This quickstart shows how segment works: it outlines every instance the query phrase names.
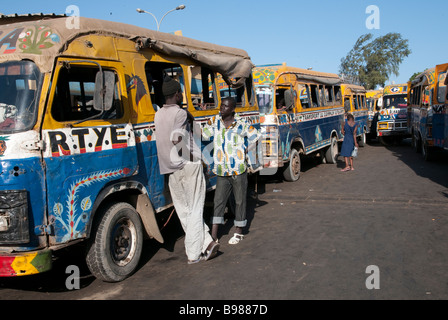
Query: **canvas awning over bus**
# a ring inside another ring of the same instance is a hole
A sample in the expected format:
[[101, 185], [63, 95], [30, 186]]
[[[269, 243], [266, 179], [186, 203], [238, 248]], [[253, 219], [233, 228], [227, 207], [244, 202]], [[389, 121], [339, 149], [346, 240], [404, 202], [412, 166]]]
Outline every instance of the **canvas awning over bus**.
[[[237, 78], [242, 78], [240, 82], [251, 75], [253, 65], [247, 52], [243, 50], [209, 43], [181, 36], [156, 31], [121, 23], [81, 17], [75, 17], [45, 16], [38, 21], [34, 15], [27, 22], [25, 16], [11, 17], [0, 22], [0, 32], [3, 38], [0, 43], [0, 62], [11, 60], [17, 60], [30, 59], [36, 63], [42, 72], [51, 72], [56, 57], [63, 55], [72, 43], [86, 36], [93, 35], [101, 35], [127, 39], [136, 43], [137, 49], [144, 50], [148, 48], [172, 57], [187, 58], [200, 65], [205, 66], [222, 74], [226, 80]], [[89, 50], [82, 50], [78, 52], [70, 53], [88, 59]], [[95, 58], [112, 59], [116, 57], [95, 55]], [[100, 51], [92, 50], [97, 55]]]
[[327, 85], [337, 85], [342, 83], [341, 79], [337, 78], [324, 77], [316, 76], [301, 74], [296, 74], [296, 77], [298, 81], [303, 80], [316, 82], [320, 84]]

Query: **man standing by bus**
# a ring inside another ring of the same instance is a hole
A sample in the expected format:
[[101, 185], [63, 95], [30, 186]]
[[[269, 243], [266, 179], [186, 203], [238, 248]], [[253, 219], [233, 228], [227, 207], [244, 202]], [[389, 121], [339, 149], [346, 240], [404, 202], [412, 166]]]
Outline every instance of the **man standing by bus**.
[[219, 225], [224, 224], [224, 211], [231, 192], [233, 192], [235, 203], [235, 218], [234, 222], [235, 230], [233, 237], [229, 240], [229, 244], [238, 244], [243, 238], [243, 228], [247, 225], [246, 214], [247, 174], [248, 165], [246, 159], [246, 155], [250, 146], [255, 147], [255, 142], [260, 138], [261, 134], [251, 125], [244, 119], [237, 114], [235, 114], [236, 102], [234, 98], [227, 97], [222, 100], [219, 115], [211, 119], [203, 129], [202, 134], [203, 138], [209, 140], [213, 135], [213, 158], [214, 162], [213, 171], [217, 176], [217, 180], [214, 201], [214, 214], [212, 222], [212, 236], [215, 241], [218, 241], [218, 233]]
[[210, 236], [208, 226], [204, 223], [203, 214], [206, 188], [206, 184], [201, 161], [201, 155], [199, 147], [194, 143], [192, 131], [193, 117], [188, 111], [181, 108], [183, 100], [183, 94], [180, 84], [168, 76], [164, 81], [162, 89], [166, 102], [160, 110], [155, 114], [156, 139], [157, 151], [160, 173], [169, 175], [169, 187], [174, 206], [185, 233], [185, 247], [189, 265], [203, 260], [207, 260], [216, 256], [219, 246]]

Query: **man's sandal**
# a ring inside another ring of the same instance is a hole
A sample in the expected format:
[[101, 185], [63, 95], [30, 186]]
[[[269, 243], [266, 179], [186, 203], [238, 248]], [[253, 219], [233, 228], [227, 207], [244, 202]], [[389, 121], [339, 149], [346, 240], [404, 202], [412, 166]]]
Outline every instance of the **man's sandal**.
[[204, 257], [203, 255], [205, 261], [209, 260], [215, 257], [218, 253], [218, 252], [220, 245], [218, 242], [212, 241], [210, 245], [212, 245], [212, 247], [204, 253]]
[[233, 245], [238, 244], [242, 239], [243, 241], [244, 235], [242, 234], [234, 233], [233, 237], [231, 239], [230, 238], [228, 243]]

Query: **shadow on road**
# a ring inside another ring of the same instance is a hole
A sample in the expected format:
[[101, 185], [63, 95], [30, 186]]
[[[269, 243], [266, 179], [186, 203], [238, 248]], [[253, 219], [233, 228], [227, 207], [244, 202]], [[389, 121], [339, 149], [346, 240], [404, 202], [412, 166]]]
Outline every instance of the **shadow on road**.
[[418, 153], [412, 148], [410, 139], [406, 139], [402, 143], [398, 145], [386, 146], [387, 149], [392, 152], [393, 156], [394, 156], [411, 169], [419, 176], [425, 178], [442, 186], [447, 190], [441, 192], [443, 196], [448, 197], [448, 152], [441, 150], [436, 150], [433, 155], [432, 159], [429, 161], [425, 161], [421, 153]]

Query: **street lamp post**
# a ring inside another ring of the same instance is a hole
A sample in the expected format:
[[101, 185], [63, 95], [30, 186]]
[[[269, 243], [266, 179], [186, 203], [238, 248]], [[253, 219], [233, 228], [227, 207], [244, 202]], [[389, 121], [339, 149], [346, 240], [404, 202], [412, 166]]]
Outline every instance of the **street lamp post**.
[[164, 14], [164, 15], [160, 21], [160, 23], [157, 19], [153, 13], [152, 15], [152, 13], [139, 8], [135, 10], [139, 13], [145, 13], [149, 14], [155, 19], [157, 26], [157, 31], [159, 31], [160, 25], [165, 17], [170, 13], [177, 10], [182, 10], [186, 8], [186, 6], [184, 5], [180, 5], [175, 8], [171, 10]]

